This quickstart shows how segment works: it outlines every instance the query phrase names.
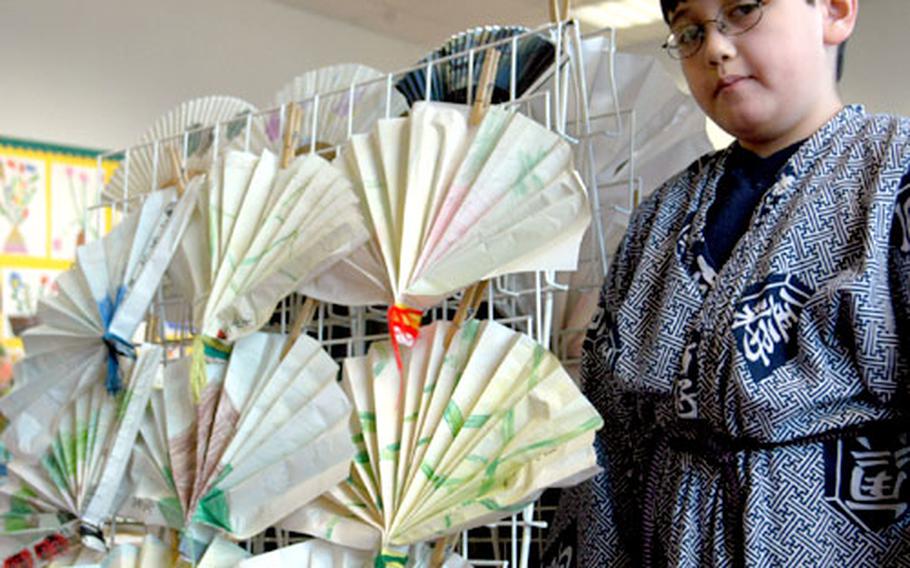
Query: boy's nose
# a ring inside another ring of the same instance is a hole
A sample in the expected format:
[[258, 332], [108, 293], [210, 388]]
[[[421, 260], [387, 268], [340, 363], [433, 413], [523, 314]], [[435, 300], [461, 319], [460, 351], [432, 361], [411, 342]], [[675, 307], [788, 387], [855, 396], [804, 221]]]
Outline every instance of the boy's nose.
[[736, 49], [734, 43], [730, 37], [720, 32], [715, 22], [711, 22], [711, 25], [707, 25], [705, 29], [704, 45], [705, 55], [711, 65], [718, 65], [727, 60], [731, 59], [736, 53]]

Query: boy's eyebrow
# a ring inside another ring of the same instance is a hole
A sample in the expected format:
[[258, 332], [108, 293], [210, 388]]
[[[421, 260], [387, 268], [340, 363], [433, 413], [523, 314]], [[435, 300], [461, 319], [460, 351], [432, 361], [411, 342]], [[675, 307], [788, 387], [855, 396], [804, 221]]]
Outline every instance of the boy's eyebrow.
[[688, 7], [683, 6], [674, 11], [670, 19], [669, 24], [671, 26], [683, 15], [688, 14]]

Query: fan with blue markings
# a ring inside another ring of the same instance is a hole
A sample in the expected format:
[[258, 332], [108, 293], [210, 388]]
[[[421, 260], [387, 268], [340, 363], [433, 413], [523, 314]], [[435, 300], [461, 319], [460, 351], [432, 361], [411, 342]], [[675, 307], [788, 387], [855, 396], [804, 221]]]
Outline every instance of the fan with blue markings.
[[[151, 193], [139, 209], [129, 215], [107, 236], [78, 248], [75, 266], [58, 277], [56, 294], [39, 302], [37, 315], [42, 324], [26, 331], [23, 336], [25, 356], [15, 367], [16, 384], [13, 390], [0, 400], [0, 411], [8, 422], [3, 441], [14, 454], [23, 459], [39, 460], [49, 446], [59, 423], [61, 411], [71, 401], [100, 384], [113, 396], [122, 389], [122, 361], [136, 357], [133, 341], [138, 328], [146, 316], [156, 290], [177, 247], [177, 239], [189, 223], [192, 209], [188, 200], [177, 200], [176, 189]], [[187, 194], [199, 189], [194, 183]]]

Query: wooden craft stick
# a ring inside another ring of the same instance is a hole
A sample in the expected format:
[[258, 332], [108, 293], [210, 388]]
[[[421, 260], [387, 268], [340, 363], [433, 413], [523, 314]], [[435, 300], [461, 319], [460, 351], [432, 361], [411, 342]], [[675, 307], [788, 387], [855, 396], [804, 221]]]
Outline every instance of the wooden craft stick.
[[302, 330], [311, 323], [316, 313], [318, 306], [318, 300], [310, 297], [307, 297], [304, 303], [295, 315], [294, 319], [290, 328], [288, 336], [281, 355], [281, 361], [285, 358], [301, 334]]
[[482, 301], [488, 285], [488, 280], [483, 280], [472, 285], [465, 290], [460, 304], [452, 321], [452, 325], [448, 331], [444, 343], [446, 349], [449, 347], [457, 331], [463, 323], [468, 313], [474, 313], [479, 305]]
[[[315, 146], [315, 153], [329, 161], [332, 161], [336, 155], [335, 146], [320, 141], [316, 141]], [[310, 153], [312, 148], [312, 144], [307, 144], [302, 146], [295, 151], [295, 155], [297, 156]]]
[[[184, 185], [188, 185], [190, 181], [199, 176], [206, 174], [207, 172], [203, 170], [190, 170], [181, 176], [183, 181]], [[173, 186], [178, 186], [178, 192], [179, 190], [180, 179], [176, 178], [171, 178], [158, 184], [160, 189], [164, 189]]]
[[285, 129], [280, 164], [281, 168], [287, 168], [295, 155], [296, 143], [299, 137], [302, 117], [302, 112], [299, 106], [295, 103], [291, 103], [286, 107], [287, 121]]
[[501, 54], [496, 48], [490, 48], [486, 50], [483, 65], [478, 85], [478, 91], [470, 114], [469, 124], [473, 126], [479, 125], [486, 113], [490, 105], [493, 92], [493, 83]]
[[569, 6], [569, 0], [549, 0], [550, 23], [556, 23], [568, 19]]
[[[172, 166], [174, 168], [175, 174], [174, 184], [177, 188], [178, 197], [184, 194], [186, 187], [186, 182], [181, 161], [176, 150], [173, 146], [169, 146], [169, 154]], [[164, 187], [169, 187], [165, 185]]]
[[458, 534], [454, 534], [436, 539], [433, 552], [430, 563], [430, 568], [441, 568], [445, 560], [445, 552], [448, 547], [454, 543], [458, 536]]

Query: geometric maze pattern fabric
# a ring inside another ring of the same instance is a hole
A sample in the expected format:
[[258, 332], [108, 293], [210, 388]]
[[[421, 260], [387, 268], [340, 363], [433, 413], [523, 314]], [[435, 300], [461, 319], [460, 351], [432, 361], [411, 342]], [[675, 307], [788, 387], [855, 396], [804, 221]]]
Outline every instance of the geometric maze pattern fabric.
[[565, 492], [551, 531], [545, 566], [910, 566], [910, 443], [910, 419], [910, 189], [904, 178], [910, 164], [910, 121], [847, 106], [797, 149], [763, 196], [745, 232], [721, 268], [705, 263], [704, 223], [730, 149], [707, 155], [666, 183], [637, 209], [604, 284], [600, 305], [585, 342], [582, 375], [585, 393], [606, 419], [596, 444], [603, 472], [591, 481]]

